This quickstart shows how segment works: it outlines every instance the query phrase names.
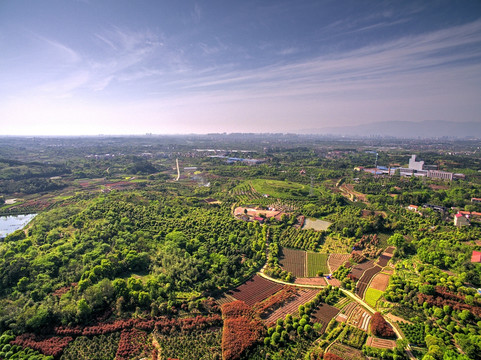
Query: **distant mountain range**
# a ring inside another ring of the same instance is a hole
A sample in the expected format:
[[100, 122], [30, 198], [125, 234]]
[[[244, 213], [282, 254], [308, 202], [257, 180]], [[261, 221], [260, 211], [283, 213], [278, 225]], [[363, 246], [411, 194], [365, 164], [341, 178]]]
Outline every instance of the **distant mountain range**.
[[403, 121], [387, 121], [385, 122], [377, 122], [354, 126], [328, 127], [302, 130], [301, 133], [306, 134], [338, 135], [345, 136], [368, 137], [376, 136], [402, 138], [433, 138], [448, 137], [463, 138], [467, 137], [472, 138], [481, 138], [481, 123], [473, 122], [430, 121], [417, 122]]

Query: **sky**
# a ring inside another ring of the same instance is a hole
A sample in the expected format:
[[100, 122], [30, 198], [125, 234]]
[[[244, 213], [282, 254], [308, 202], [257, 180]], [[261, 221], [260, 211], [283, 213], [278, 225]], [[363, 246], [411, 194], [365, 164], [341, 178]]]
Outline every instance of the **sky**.
[[441, 120], [460, 122], [481, 122], [481, 0], [390, 1], [372, 0], [248, 0], [236, 1], [214, 0], [195, 1], [185, 0], [0, 0], [0, 135], [170, 134], [240, 132], [297, 132], [336, 126], [352, 126], [381, 121], [415, 121]]

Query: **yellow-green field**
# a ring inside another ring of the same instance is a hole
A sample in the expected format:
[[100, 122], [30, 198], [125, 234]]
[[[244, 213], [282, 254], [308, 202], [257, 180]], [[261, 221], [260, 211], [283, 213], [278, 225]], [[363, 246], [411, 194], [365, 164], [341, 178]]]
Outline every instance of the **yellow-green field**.
[[375, 309], [376, 308], [376, 304], [383, 294], [383, 292], [379, 290], [371, 288], [368, 288], [365, 295], [365, 299], [366, 303]]

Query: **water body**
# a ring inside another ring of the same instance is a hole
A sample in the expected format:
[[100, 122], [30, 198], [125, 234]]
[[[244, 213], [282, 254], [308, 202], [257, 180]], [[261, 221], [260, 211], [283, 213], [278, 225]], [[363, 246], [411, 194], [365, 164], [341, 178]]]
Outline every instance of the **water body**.
[[0, 238], [3, 238], [17, 230], [25, 227], [37, 214], [30, 214], [26, 215], [6, 216], [0, 216]]

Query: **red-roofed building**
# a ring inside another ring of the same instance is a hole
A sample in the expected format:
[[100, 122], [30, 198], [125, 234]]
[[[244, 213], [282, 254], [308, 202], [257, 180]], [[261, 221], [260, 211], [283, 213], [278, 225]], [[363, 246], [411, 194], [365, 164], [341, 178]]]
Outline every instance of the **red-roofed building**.
[[481, 252], [477, 251], [473, 251], [471, 259], [472, 264], [473, 263], [481, 263]]
[[454, 217], [454, 225], [459, 227], [463, 226], [467, 226], [471, 224], [470, 223], [466, 216], [459, 212]]
[[481, 198], [471, 198], [471, 202], [481, 202]]

